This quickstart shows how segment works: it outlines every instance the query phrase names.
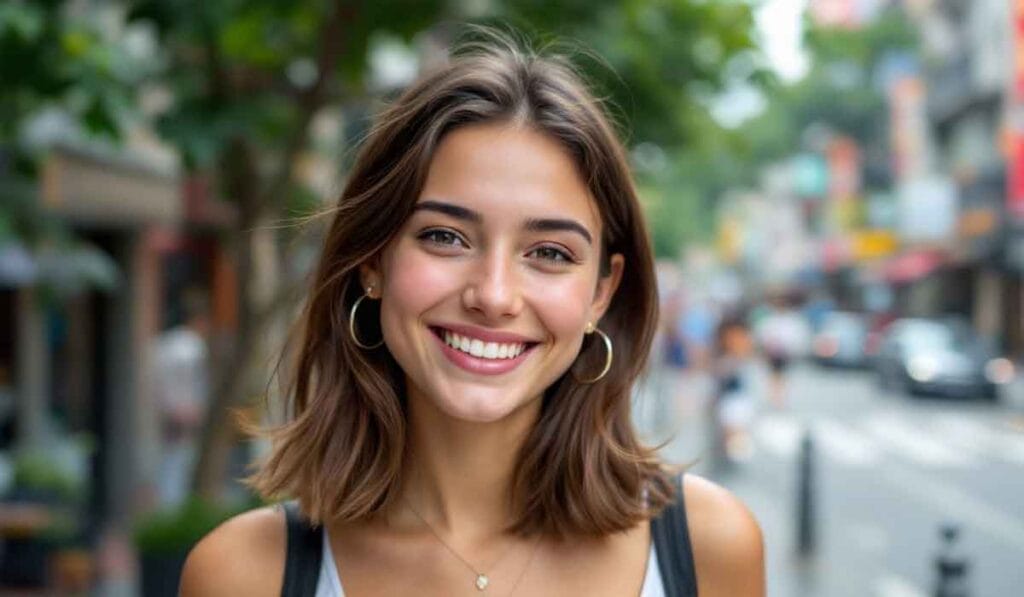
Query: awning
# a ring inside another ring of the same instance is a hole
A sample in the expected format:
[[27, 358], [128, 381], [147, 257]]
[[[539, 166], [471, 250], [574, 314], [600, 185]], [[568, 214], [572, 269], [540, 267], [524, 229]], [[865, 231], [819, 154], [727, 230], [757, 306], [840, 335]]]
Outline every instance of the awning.
[[926, 277], [941, 267], [948, 260], [943, 252], [936, 250], [918, 250], [904, 253], [893, 258], [884, 265], [882, 272], [883, 279], [891, 283], [908, 283]]
[[72, 295], [89, 288], [110, 292], [122, 283], [122, 275], [115, 261], [100, 249], [86, 243], [79, 243], [70, 246], [46, 247], [34, 253], [17, 241], [9, 241], [0, 245], [0, 287], [11, 287], [15, 288], [41, 284], [62, 295]]
[[38, 275], [38, 269], [36, 261], [22, 243], [12, 240], [0, 244], [0, 287], [20, 287], [30, 285], [35, 282]]

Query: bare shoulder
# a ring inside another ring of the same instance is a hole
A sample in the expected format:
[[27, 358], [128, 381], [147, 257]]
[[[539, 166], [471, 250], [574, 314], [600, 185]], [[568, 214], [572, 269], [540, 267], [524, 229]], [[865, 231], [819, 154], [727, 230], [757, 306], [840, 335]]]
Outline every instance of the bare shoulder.
[[227, 520], [203, 538], [189, 553], [182, 573], [180, 593], [182, 597], [231, 596], [236, 595], [255, 596], [275, 596], [280, 594], [283, 578], [286, 537], [283, 509], [275, 507], [266, 507], [245, 512]]
[[763, 539], [760, 526], [748, 508], [729, 491], [714, 483], [695, 475], [687, 474], [684, 478], [684, 493], [686, 504], [688, 527], [692, 544], [698, 584], [698, 593], [703, 596], [727, 596], [760, 597], [765, 594], [764, 557]]

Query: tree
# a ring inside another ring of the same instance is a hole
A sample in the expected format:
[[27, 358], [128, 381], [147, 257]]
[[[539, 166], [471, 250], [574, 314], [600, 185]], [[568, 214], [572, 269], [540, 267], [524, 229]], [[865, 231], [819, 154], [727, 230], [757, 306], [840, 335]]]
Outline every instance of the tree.
[[884, 171], [888, 154], [888, 107], [879, 68], [892, 53], [912, 53], [918, 44], [914, 27], [900, 8], [892, 7], [883, 12], [872, 22], [859, 29], [808, 26], [805, 36], [806, 46], [812, 57], [812, 66], [805, 78], [789, 86], [779, 87], [769, 99], [768, 109], [747, 126], [750, 156], [748, 168], [754, 172], [760, 166], [798, 151], [803, 143], [802, 136], [811, 125], [824, 125], [833, 131], [855, 139], [868, 153], [868, 161]]
[[94, 15], [68, 10], [60, 1], [33, 2], [7, 2], [0, 5], [0, 103], [0, 181], [4, 181], [0, 206], [0, 241], [15, 238], [31, 247], [47, 242], [71, 242], [69, 231], [53, 218], [48, 218], [37, 203], [30, 182], [34, 178], [43, 147], [25, 135], [25, 126], [45, 110], [60, 110], [86, 134], [116, 139], [122, 130], [118, 115], [130, 112], [134, 84], [147, 70], [132, 60], [131, 54], [121, 52], [120, 40], [105, 35]]

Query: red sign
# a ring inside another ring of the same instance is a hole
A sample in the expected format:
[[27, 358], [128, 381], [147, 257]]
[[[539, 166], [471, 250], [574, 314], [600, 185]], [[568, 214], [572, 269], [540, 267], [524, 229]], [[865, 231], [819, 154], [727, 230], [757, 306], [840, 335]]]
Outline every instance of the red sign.
[[1024, 220], [1024, 0], [1017, 0], [1014, 4], [1014, 25], [1013, 30], [1014, 64], [1007, 125], [1007, 209], [1010, 215], [1018, 220]]

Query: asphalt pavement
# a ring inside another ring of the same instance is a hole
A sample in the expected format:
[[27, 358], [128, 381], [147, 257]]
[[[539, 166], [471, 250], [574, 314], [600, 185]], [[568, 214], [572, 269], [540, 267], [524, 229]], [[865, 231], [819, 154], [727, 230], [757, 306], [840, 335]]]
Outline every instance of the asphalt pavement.
[[[747, 503], [761, 524], [765, 536], [769, 594], [774, 597], [831, 596], [925, 597], [934, 594], [937, 577], [935, 562], [942, 524], [953, 523], [961, 528], [960, 547], [969, 564], [967, 582], [970, 597], [1004, 597], [1024, 595], [1024, 434], [1019, 411], [1006, 403], [920, 399], [881, 391], [868, 372], [824, 369], [808, 364], [790, 370], [786, 406], [780, 410], [763, 403], [751, 433], [755, 449], [751, 459], [726, 472], [713, 469], [707, 457], [708, 420], [706, 410], [709, 382], [704, 376], [655, 371], [637, 393], [635, 413], [638, 425], [649, 442], [671, 441], [661, 450], [666, 459], [680, 463], [697, 461], [692, 470], [725, 485]], [[813, 492], [814, 550], [810, 556], [797, 556], [797, 503], [801, 439], [809, 431], [814, 443]]]

